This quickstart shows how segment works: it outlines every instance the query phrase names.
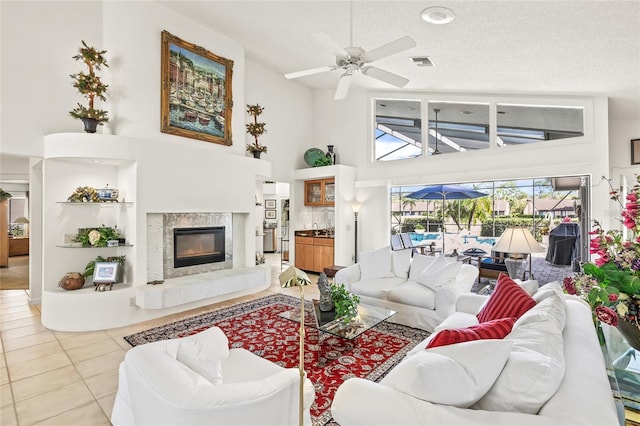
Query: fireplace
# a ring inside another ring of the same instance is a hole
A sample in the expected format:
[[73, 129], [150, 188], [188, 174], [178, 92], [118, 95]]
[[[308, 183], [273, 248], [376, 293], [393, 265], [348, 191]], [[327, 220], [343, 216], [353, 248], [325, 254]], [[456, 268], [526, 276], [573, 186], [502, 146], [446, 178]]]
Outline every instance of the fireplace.
[[174, 236], [174, 268], [205, 264], [225, 261], [225, 226], [219, 226], [217, 227], [202, 227], [180, 228], [174, 228], [173, 232]]

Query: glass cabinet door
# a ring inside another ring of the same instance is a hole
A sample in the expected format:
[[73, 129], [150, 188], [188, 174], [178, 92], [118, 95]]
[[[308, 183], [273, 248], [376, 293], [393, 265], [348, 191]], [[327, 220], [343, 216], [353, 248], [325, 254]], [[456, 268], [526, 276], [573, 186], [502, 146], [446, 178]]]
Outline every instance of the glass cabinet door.
[[322, 180], [316, 180], [312, 181], [305, 181], [305, 205], [320, 205], [322, 201]]
[[335, 181], [332, 179], [328, 179], [324, 181], [324, 195], [323, 204], [328, 205], [334, 205], [335, 201]]

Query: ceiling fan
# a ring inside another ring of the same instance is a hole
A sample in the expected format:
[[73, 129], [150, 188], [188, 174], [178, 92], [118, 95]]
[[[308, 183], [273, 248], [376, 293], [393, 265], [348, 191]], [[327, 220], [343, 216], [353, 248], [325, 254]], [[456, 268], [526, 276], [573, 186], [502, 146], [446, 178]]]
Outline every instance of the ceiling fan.
[[334, 96], [336, 100], [345, 98], [348, 92], [354, 72], [359, 72], [365, 75], [398, 87], [403, 87], [410, 81], [401, 76], [368, 64], [385, 57], [393, 55], [416, 46], [416, 42], [408, 35], [368, 51], [360, 47], [353, 46], [353, 21], [351, 12], [351, 46], [343, 48], [328, 35], [321, 32], [313, 35], [336, 56], [336, 64], [328, 66], [284, 74], [286, 79], [292, 79], [324, 72], [339, 70], [343, 71]]

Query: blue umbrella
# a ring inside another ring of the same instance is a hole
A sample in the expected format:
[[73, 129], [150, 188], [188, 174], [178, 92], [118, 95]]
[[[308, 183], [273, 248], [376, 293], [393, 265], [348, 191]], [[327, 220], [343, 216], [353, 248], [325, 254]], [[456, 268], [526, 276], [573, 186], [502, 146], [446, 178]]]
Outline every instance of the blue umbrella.
[[448, 200], [458, 200], [478, 198], [489, 195], [484, 193], [456, 185], [432, 185], [413, 192], [405, 196], [406, 198], [428, 200], [442, 200], [443, 236], [443, 254], [445, 251], [445, 239], [444, 218], [445, 202]]

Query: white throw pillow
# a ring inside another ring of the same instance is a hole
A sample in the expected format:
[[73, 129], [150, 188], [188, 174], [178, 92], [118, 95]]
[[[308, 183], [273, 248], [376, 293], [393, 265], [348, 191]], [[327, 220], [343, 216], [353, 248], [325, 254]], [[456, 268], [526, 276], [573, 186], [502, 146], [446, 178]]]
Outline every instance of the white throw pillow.
[[403, 250], [399, 250], [391, 251], [392, 261], [392, 269], [395, 276], [405, 279], [408, 277], [409, 271], [411, 264], [411, 259], [412, 251], [408, 249]]
[[536, 294], [532, 295], [533, 299], [538, 303], [544, 300], [550, 296], [559, 296], [563, 298], [563, 291], [560, 283], [556, 281], [550, 282], [546, 284], [539, 288]]
[[530, 280], [522, 281], [518, 279], [515, 279], [514, 282], [515, 282], [520, 286], [531, 296], [532, 296], [538, 291], [538, 287], [539, 285], [538, 281], [534, 279]]
[[491, 339], [466, 342], [433, 348], [419, 352], [407, 358], [392, 370], [383, 380], [383, 384], [404, 393], [425, 401], [464, 408], [468, 407], [477, 401], [489, 390], [500, 373], [508, 358], [513, 342]]
[[416, 281], [419, 276], [424, 270], [435, 262], [440, 256], [428, 256], [424, 255], [414, 254], [411, 263], [409, 275], [410, 280]]
[[566, 307], [563, 295], [551, 291], [549, 295], [517, 320], [511, 332], [504, 340], [512, 341], [514, 345], [506, 365], [493, 386], [485, 396], [475, 404], [473, 408], [492, 411], [518, 412], [536, 414], [549, 398], [554, 395], [563, 379], [565, 371], [562, 333], [564, 329], [566, 318]]
[[359, 256], [360, 269], [361, 273], [361, 280], [393, 277], [390, 245], [377, 250], [361, 252]]
[[415, 281], [434, 291], [443, 286], [455, 278], [462, 268], [462, 263], [456, 261], [451, 263], [446, 263], [441, 266], [435, 263], [424, 270]]
[[193, 336], [184, 338], [178, 345], [176, 359], [183, 364], [204, 377], [213, 384], [222, 384], [222, 375], [221, 360], [229, 357], [229, 347], [227, 338], [220, 328], [216, 327], [212, 327]]

